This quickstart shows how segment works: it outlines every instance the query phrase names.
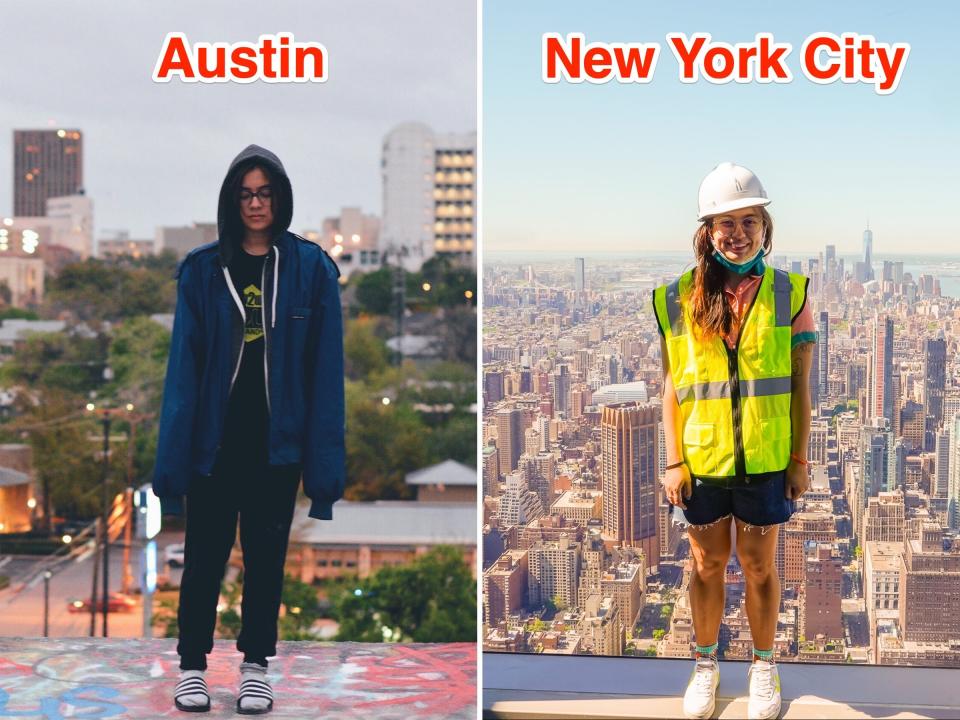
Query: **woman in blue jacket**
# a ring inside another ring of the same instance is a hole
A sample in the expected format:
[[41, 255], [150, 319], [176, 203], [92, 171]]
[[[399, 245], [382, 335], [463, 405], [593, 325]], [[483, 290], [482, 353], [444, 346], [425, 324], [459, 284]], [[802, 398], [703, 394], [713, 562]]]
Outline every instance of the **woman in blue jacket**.
[[278, 157], [253, 144], [233, 159], [220, 191], [217, 240], [192, 250], [179, 265], [177, 304], [163, 397], [153, 490], [169, 508], [186, 496], [185, 558], [178, 615], [181, 677], [175, 690], [175, 705], [186, 712], [206, 712], [211, 706], [204, 675], [207, 654], [212, 651], [220, 586], [239, 523], [244, 565], [242, 627], [236, 646], [244, 655], [237, 709], [241, 714], [262, 714], [273, 708], [273, 694], [266, 677], [267, 657], [276, 655], [277, 625], [288, 537], [300, 478], [311, 502], [310, 517], [331, 520], [333, 503], [342, 496], [344, 484], [344, 404], [342, 323], [337, 266], [319, 246], [287, 231], [293, 210], [291, 184]]

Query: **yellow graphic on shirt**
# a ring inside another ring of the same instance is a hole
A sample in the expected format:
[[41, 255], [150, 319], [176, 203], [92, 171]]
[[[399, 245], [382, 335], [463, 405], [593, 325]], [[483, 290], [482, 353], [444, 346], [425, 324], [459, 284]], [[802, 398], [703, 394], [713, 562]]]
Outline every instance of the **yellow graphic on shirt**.
[[256, 340], [263, 336], [262, 308], [262, 293], [254, 284], [250, 284], [243, 290], [246, 309], [246, 317], [244, 338], [246, 342], [251, 342]]

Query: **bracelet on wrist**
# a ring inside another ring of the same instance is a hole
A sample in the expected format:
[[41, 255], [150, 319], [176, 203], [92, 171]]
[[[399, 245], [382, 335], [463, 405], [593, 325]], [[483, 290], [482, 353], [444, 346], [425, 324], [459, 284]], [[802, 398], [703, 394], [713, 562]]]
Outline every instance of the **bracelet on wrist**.
[[670, 464], [665, 467], [665, 470], [670, 470], [681, 466], [685, 464], [685, 460], [681, 460], [677, 462]]
[[795, 453], [791, 453], [790, 458], [797, 463], [805, 466], [809, 464], [807, 460], [799, 456]]

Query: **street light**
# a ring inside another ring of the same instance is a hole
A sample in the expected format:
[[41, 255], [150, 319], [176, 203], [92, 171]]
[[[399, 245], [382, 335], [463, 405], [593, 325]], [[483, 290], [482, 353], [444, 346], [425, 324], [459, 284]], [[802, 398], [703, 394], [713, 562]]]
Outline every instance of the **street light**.
[[68, 534], [64, 534], [62, 537], [62, 542], [65, 544], [69, 545], [72, 541], [73, 540], [72, 536]]

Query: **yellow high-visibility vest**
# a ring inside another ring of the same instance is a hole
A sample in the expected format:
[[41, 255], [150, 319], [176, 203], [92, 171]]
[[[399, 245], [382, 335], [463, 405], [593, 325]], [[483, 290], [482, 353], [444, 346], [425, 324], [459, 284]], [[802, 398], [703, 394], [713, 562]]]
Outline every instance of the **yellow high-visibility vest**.
[[655, 289], [653, 295], [654, 311], [665, 342], [671, 374], [681, 414], [683, 457], [692, 475], [707, 478], [739, 477], [783, 470], [789, 463], [792, 448], [791, 401], [791, 324], [806, 302], [808, 278], [767, 267], [755, 298], [741, 326], [736, 347], [731, 350], [718, 335], [706, 341], [694, 334], [688, 299], [693, 283], [693, 269], [672, 283]]

